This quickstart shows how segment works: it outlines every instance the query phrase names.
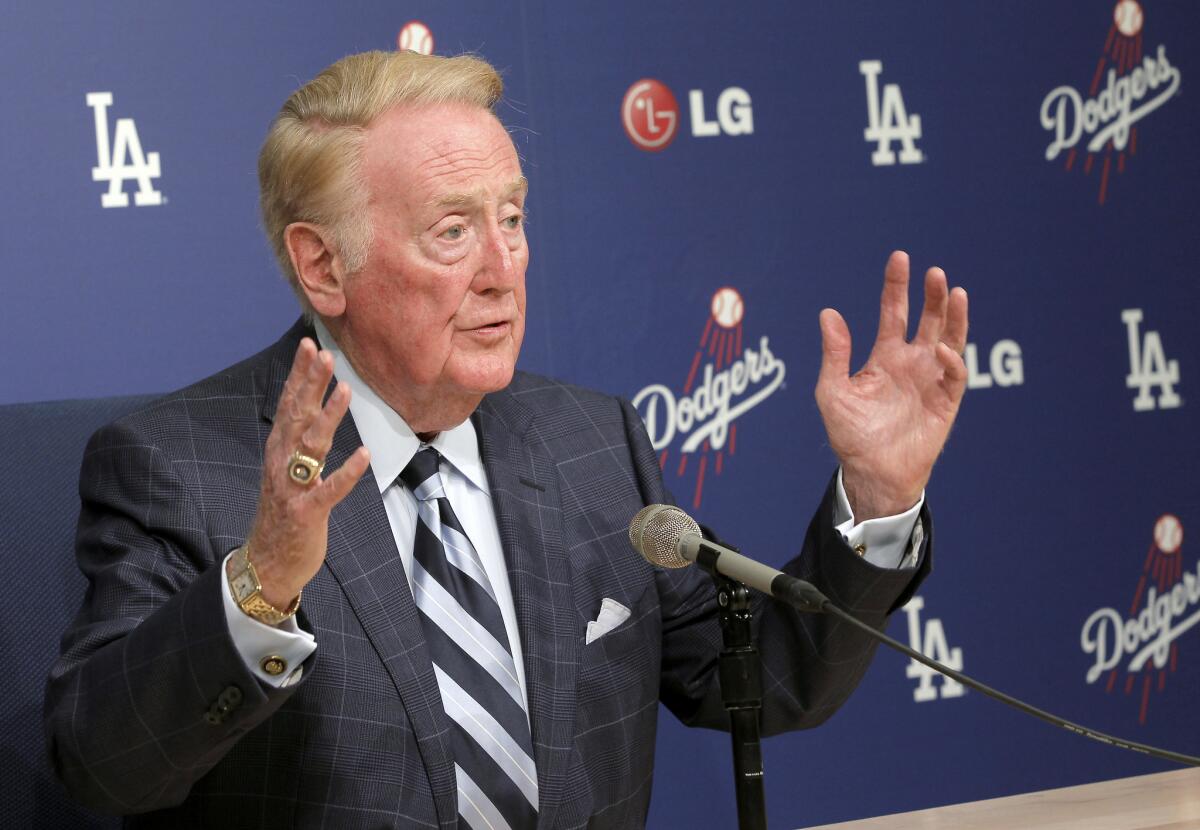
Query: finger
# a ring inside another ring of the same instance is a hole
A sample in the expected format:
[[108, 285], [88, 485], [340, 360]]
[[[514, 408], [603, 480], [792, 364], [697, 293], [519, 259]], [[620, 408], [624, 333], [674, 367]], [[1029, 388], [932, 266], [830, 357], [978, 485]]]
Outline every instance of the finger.
[[822, 338], [822, 361], [818, 379], [818, 386], [836, 384], [846, 379], [849, 375], [852, 343], [848, 327], [839, 312], [827, 307], [819, 314], [819, 322]]
[[905, 340], [907, 334], [908, 312], [909, 257], [905, 252], [895, 251], [891, 255], [885, 268], [884, 283], [881, 298], [880, 317], [877, 337], [877, 341], [885, 341], [891, 339]]
[[[311, 339], [303, 337], [297, 348], [276, 408], [273, 426], [267, 440], [265, 450], [267, 459], [275, 459], [278, 463], [266, 462], [269, 469], [283, 470], [284, 466], [279, 459], [281, 453], [285, 455], [293, 451], [296, 438], [295, 424], [299, 417], [298, 391], [309, 371], [317, 353], [317, 348]], [[263, 483], [266, 488], [273, 476], [264, 476]]]
[[925, 301], [914, 342], [929, 346], [937, 343], [945, 327], [949, 301], [947, 283], [945, 273], [939, 268], [930, 268], [926, 275], [925, 282]]
[[941, 336], [941, 341], [958, 354], [962, 354], [965, 348], [968, 332], [968, 294], [962, 287], [956, 287], [949, 295], [946, 323]]
[[277, 410], [277, 421], [293, 422], [306, 421], [312, 414], [311, 406], [312, 388], [321, 371], [321, 362], [319, 352], [316, 345], [311, 338], [306, 337], [301, 340], [282, 392]]
[[319, 352], [308, 362], [307, 370], [300, 376], [283, 421], [283, 431], [279, 439], [284, 451], [289, 452], [305, 450], [306, 454], [322, 458], [327, 450], [323, 436], [310, 431], [314, 423], [323, 412], [322, 399], [332, 377], [333, 367], [332, 356], [326, 352]]
[[316, 354], [302, 383], [298, 388], [298, 398], [307, 420], [313, 418], [320, 412], [325, 394], [333, 374], [333, 361], [331, 353], [321, 351]]
[[300, 437], [300, 449], [307, 454], [322, 460], [328, 454], [337, 428], [347, 412], [351, 397], [351, 391], [349, 385], [343, 381], [338, 383], [325, 405]]
[[284, 405], [290, 403], [295, 397], [309, 371], [311, 363], [317, 352], [315, 345], [310, 338], [304, 337], [299, 343], [281, 393], [279, 408], [283, 409]]
[[323, 480], [313, 492], [314, 503], [326, 512], [330, 510], [349, 494], [368, 468], [370, 460], [369, 450], [361, 445], [338, 469]]
[[965, 390], [968, 374], [965, 364], [960, 354], [943, 342], [939, 342], [935, 348], [935, 353], [944, 374], [942, 384], [949, 397], [956, 405], [961, 399]]

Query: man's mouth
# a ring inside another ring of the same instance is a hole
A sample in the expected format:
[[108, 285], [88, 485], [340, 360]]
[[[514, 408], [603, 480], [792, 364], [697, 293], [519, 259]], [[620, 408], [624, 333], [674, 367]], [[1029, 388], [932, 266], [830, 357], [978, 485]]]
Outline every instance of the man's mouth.
[[481, 336], [494, 336], [501, 335], [509, 331], [511, 323], [506, 319], [486, 323], [473, 327], [465, 329], [465, 333]]

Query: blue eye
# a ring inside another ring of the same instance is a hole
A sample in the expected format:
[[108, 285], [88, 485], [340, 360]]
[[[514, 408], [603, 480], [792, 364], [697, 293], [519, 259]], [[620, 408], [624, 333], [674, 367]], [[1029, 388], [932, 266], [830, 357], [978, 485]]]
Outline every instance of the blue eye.
[[442, 236], [450, 241], [459, 241], [465, 234], [465, 226], [459, 224], [450, 227], [440, 235]]

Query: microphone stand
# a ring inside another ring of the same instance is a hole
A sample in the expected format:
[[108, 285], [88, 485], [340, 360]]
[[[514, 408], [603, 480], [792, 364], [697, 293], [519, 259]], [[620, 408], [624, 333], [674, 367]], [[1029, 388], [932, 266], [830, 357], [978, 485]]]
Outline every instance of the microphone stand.
[[715, 558], [702, 548], [696, 561], [710, 574], [716, 586], [720, 625], [725, 645], [719, 656], [719, 677], [723, 701], [730, 717], [738, 824], [739, 830], [763, 830], [767, 829], [760, 734], [760, 714], [762, 703], [761, 671], [759, 655], [752, 636], [752, 618], [749, 593], [746, 586], [717, 572], [715, 568]]
[[679, 568], [693, 562], [710, 574], [716, 584], [725, 649], [720, 653], [719, 675], [724, 703], [730, 714], [740, 830], [755, 830], [766, 827], [763, 803], [762, 762], [759, 740], [761, 700], [761, 677], [757, 652], [752, 641], [747, 585], [805, 613], [827, 613], [908, 657], [998, 701], [1071, 732], [1113, 746], [1200, 768], [1200, 758], [1109, 735], [1067, 720], [1012, 697], [944, 665], [891, 638], [836, 606], [816, 586], [741, 555], [736, 549], [706, 541], [700, 526], [683, 511], [668, 505], [648, 505], [637, 513], [630, 525], [630, 542], [650, 563], [662, 567]]

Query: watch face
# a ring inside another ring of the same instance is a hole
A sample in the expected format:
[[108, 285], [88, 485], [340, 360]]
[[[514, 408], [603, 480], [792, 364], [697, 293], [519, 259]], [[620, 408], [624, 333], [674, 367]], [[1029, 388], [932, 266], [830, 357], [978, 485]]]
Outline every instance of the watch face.
[[231, 585], [235, 598], [240, 601], [254, 593], [259, 589], [256, 582], [252, 577], [249, 572], [243, 572], [231, 580]]

